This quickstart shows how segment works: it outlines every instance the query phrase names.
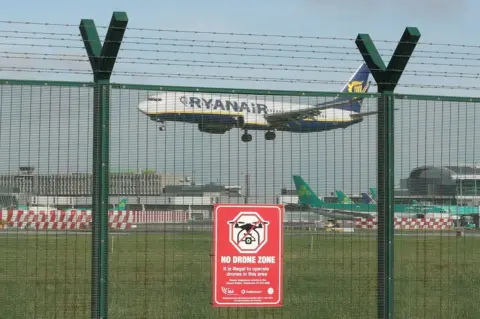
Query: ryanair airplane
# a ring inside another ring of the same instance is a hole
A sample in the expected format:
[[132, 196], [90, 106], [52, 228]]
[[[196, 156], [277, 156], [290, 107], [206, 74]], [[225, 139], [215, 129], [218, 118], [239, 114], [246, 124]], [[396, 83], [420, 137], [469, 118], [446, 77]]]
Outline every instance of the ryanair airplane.
[[[223, 134], [235, 127], [244, 130], [242, 137], [243, 143], [252, 141], [252, 135], [247, 132], [251, 130], [265, 130], [265, 140], [275, 140], [275, 131], [286, 131], [302, 133], [313, 132], [320, 132], [340, 128], [346, 128], [362, 121], [364, 117], [378, 112], [360, 112], [363, 98], [338, 96], [332, 101], [311, 105], [292, 102], [304, 98], [298, 97], [283, 97], [274, 97], [272, 101], [267, 101], [266, 96], [262, 99], [257, 96], [240, 97], [240, 95], [232, 93], [220, 94], [202, 93], [198, 92], [189, 94], [182, 92], [163, 92], [149, 97], [138, 105], [138, 109], [152, 120], [161, 124], [159, 130], [165, 130], [164, 121], [177, 121], [198, 124], [198, 129], [202, 132], [213, 134]], [[341, 92], [367, 92], [372, 82], [368, 82], [370, 71], [364, 62], [354, 73]]]

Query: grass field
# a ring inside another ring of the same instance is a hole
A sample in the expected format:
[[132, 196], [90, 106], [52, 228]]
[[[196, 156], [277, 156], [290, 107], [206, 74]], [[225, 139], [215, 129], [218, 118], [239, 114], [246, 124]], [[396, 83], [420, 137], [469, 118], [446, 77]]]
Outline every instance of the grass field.
[[[243, 318], [376, 318], [376, 237], [354, 234], [309, 233], [297, 234], [285, 232], [284, 269], [284, 307], [273, 309], [214, 309], [211, 305], [211, 234], [187, 231], [177, 234], [149, 234], [133, 233], [111, 237], [109, 280], [109, 318], [212, 318], [216, 317]], [[91, 236], [84, 233], [60, 235], [42, 233], [25, 235], [11, 232], [0, 236], [0, 249], [2, 261], [0, 265], [0, 318], [90, 318], [90, 262]], [[396, 318], [478, 318], [480, 314], [480, 237], [428, 236], [419, 231], [418, 235], [395, 237], [395, 308]]]

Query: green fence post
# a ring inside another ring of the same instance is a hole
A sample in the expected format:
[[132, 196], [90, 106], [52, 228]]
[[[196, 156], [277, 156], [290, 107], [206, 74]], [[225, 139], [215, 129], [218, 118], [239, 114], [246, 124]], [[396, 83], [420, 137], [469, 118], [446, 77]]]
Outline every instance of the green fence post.
[[385, 65], [373, 42], [368, 34], [358, 34], [356, 44], [372, 74], [378, 86], [378, 92], [382, 94], [378, 104], [378, 119], [377, 180], [378, 246], [378, 299], [377, 306], [378, 318], [393, 318], [394, 314], [394, 207], [394, 96], [393, 92], [420, 38], [419, 29], [410, 27], [405, 30], [387, 68]]
[[91, 295], [91, 318], [107, 319], [108, 315], [108, 213], [109, 191], [109, 108], [110, 78], [128, 21], [128, 17], [125, 12], [114, 12], [102, 47], [94, 21], [89, 19], [82, 19], [79, 27], [90, 62], [94, 76], [94, 83], [93, 142], [93, 171], [92, 204], [92, 272]]

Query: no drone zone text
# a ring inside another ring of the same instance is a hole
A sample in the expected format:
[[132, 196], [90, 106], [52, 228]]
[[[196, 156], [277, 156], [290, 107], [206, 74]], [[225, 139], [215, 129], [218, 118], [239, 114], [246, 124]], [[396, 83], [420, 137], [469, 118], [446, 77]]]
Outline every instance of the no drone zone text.
[[222, 256], [220, 262], [223, 263], [229, 264], [230, 263], [256, 263], [265, 264], [272, 263], [274, 264], [276, 259], [275, 256], [258, 256], [258, 260], [256, 256]]

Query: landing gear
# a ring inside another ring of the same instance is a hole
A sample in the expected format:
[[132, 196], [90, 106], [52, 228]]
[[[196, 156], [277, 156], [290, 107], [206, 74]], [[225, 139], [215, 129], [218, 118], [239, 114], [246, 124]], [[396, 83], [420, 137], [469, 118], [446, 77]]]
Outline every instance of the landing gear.
[[274, 140], [276, 136], [275, 132], [273, 131], [267, 131], [265, 134], [265, 139], [268, 140]]
[[[274, 140], [276, 137], [276, 133], [273, 131], [267, 131], [265, 134], [265, 139], [268, 140]], [[245, 131], [241, 138], [243, 142], [248, 142], [252, 141], [252, 135]]]
[[163, 120], [157, 120], [158, 126], [159, 131], [165, 131], [165, 124]]
[[248, 133], [247, 132], [246, 130], [245, 132], [242, 136], [241, 138], [243, 142], [250, 142], [252, 139], [252, 135]]

